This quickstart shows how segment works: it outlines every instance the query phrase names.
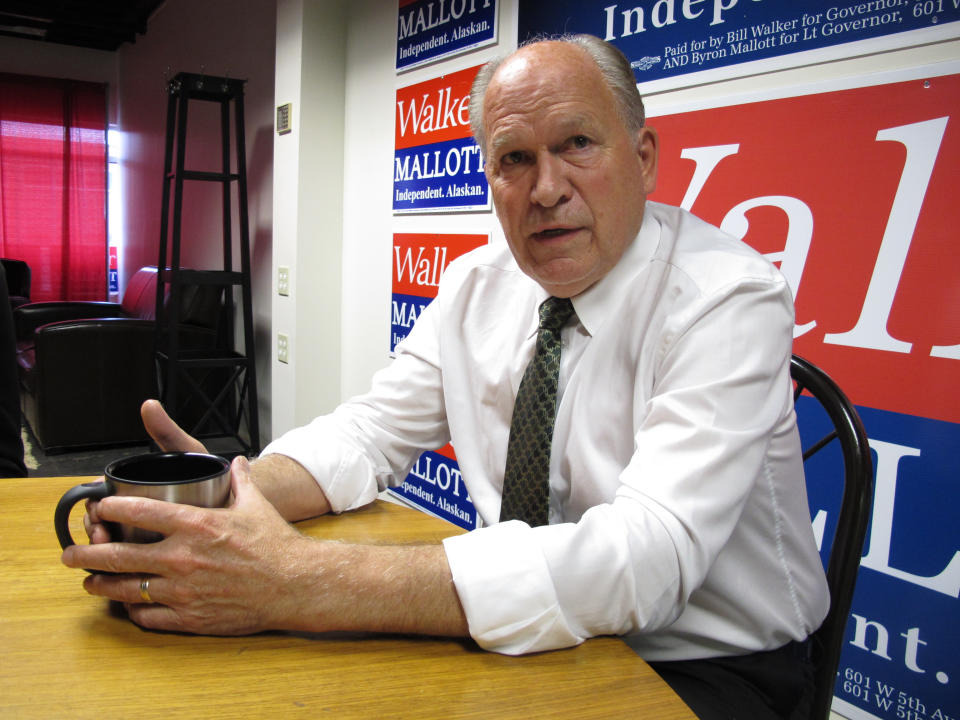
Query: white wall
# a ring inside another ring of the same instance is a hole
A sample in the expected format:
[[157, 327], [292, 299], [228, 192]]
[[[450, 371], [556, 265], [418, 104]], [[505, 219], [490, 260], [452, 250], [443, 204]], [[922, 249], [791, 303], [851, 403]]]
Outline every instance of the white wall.
[[[340, 399], [341, 284], [344, 145], [345, 19], [344, 2], [317, 0], [280, 0], [277, 4], [276, 105], [291, 104], [292, 132], [276, 138], [274, 149], [274, 220], [272, 372], [273, 406], [272, 420], [274, 436], [333, 409]], [[277, 268], [281, 265], [290, 269], [290, 296], [280, 297], [276, 292]], [[279, 363], [275, 349], [279, 332], [289, 339], [288, 363]]]
[[[118, 123], [124, 133], [121, 159], [125, 246], [121, 251], [120, 268], [121, 286], [138, 267], [156, 264], [160, 231], [162, 182], [167, 114], [167, 80], [180, 71], [245, 79], [245, 140], [258, 392], [262, 442], [270, 437], [270, 341], [271, 314], [270, 293], [273, 217], [273, 111], [276, 8], [274, 0], [167, 0], [150, 19], [147, 34], [117, 52], [119, 73]], [[187, 182], [185, 190], [180, 265], [200, 269], [222, 269], [222, 215], [219, 185]], [[187, 169], [220, 170], [219, 105], [191, 101], [187, 126]], [[234, 250], [235, 268], [239, 270], [239, 255]], [[234, 241], [238, 240], [238, 228], [234, 224]]]
[[116, 122], [116, 96], [118, 72], [118, 62], [116, 53], [15, 38], [0, 35], [0, 72], [108, 83], [108, 122], [112, 124]]
[[341, 392], [343, 399], [367, 390], [373, 373], [390, 362], [389, 353], [393, 232], [439, 232], [490, 233], [494, 242], [505, 242], [493, 212], [480, 213], [392, 216], [392, 182], [394, 143], [395, 90], [451, 72], [478, 65], [515, 46], [516, 28], [515, 2], [502, 0], [499, 28], [500, 45], [472, 52], [437, 65], [431, 65], [397, 75], [395, 69], [397, 4], [372, 0], [357, 0], [351, 4], [348, 25], [346, 105], [345, 109], [347, 130], [345, 151], [344, 186], [343, 327]]

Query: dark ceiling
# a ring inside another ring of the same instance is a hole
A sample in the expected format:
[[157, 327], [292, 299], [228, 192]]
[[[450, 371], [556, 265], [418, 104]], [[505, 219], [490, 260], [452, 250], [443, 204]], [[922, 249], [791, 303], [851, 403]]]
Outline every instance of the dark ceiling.
[[133, 42], [147, 31], [147, 20], [164, 0], [0, 0], [0, 35], [109, 51], [115, 51], [125, 42]]

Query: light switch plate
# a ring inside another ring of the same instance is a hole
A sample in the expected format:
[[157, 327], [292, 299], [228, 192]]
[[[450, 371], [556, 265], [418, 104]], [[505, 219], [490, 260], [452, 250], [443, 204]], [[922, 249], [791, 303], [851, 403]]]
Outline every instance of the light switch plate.
[[281, 296], [289, 296], [290, 288], [289, 267], [280, 266], [278, 269], [278, 294]]
[[289, 345], [288, 336], [283, 333], [278, 333], [277, 356], [278, 361], [282, 363], [288, 363], [289, 361], [288, 357]]
[[291, 124], [292, 120], [291, 116], [292, 110], [292, 106], [290, 102], [276, 107], [276, 127], [278, 135], [283, 135], [291, 132]]

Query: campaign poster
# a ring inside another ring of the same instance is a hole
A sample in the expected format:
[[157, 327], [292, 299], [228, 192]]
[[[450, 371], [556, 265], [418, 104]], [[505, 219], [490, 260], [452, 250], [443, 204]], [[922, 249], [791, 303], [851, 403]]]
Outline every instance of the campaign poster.
[[112, 295], [119, 293], [118, 267], [118, 249], [115, 245], [108, 248], [108, 293]]
[[[456, 257], [490, 242], [488, 234], [455, 234], [395, 233], [393, 247], [393, 278], [391, 308], [390, 352], [407, 336], [422, 311], [436, 296], [440, 278], [447, 267]], [[477, 522], [476, 512], [463, 484], [453, 448], [449, 444], [443, 448], [422, 454], [400, 487], [390, 491], [418, 507], [467, 529], [475, 529]]]
[[[802, 89], [809, 94], [657, 115], [648, 121], [660, 134], [660, 174], [654, 199], [681, 206], [737, 236], [778, 264], [794, 293], [796, 312], [794, 351], [824, 369], [856, 404], [869, 437], [875, 473], [874, 502], [836, 684], [833, 710], [853, 720], [943, 720], [960, 717], [960, 532], [960, 512], [957, 452], [960, 443], [960, 267], [957, 239], [960, 215], [956, 194], [960, 171], [960, 62], [868, 79], [874, 85], [833, 90], [828, 86]], [[836, 473], [806, 468], [815, 532], [828, 528], [837, 511]], [[797, 410], [802, 434], [810, 431], [806, 402], [801, 397]]]
[[498, 0], [399, 0], [398, 14], [396, 70], [400, 72], [494, 44], [497, 40]]
[[489, 235], [482, 234], [395, 233], [393, 243], [393, 268], [391, 310], [390, 353], [394, 351], [398, 343], [405, 338], [422, 311], [436, 295], [440, 279], [450, 262], [464, 253], [488, 243]]
[[469, 98], [471, 85], [480, 65], [399, 89], [396, 94], [395, 145], [393, 176], [393, 211], [398, 214], [411, 213], [489, 210], [490, 196], [481, 152], [471, 135], [469, 120]]
[[400, 486], [388, 491], [422, 510], [469, 530], [477, 529], [477, 516], [476, 511], [463, 483], [462, 476], [451, 444], [447, 445], [436, 451], [430, 451], [422, 453], [408, 475]]
[[803, 51], [832, 49], [822, 60], [847, 56], [852, 52], [841, 45], [885, 37], [884, 50], [917, 42], [916, 31], [938, 30], [942, 37], [960, 35], [960, 2], [953, 0], [878, 0], [873, 2], [825, 0], [805, 0], [801, 4], [770, 0], [628, 0], [622, 3], [609, 0], [519, 0], [518, 40], [542, 33], [589, 33], [614, 43], [631, 61], [638, 84], [678, 77], [698, 72], [729, 69], [722, 77], [737, 76], [736, 66], [753, 61], [778, 59], [776, 67], [788, 67], [801, 62], [793, 56]]

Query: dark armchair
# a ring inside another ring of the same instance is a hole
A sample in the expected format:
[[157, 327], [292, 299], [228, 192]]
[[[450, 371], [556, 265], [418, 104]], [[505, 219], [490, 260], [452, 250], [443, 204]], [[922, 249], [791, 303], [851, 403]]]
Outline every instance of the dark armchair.
[[0, 265], [0, 478], [23, 477], [28, 474], [24, 462], [24, 451], [21, 439], [20, 409], [17, 392], [17, 368], [15, 356], [15, 341], [12, 314], [7, 298], [7, 289], [5, 268]]
[[30, 302], [31, 280], [31, 270], [26, 261], [6, 258], [0, 258], [5, 273], [10, 306], [14, 308]]
[[[147, 441], [138, 410], [144, 399], [157, 396], [155, 311], [157, 268], [143, 267], [131, 277], [121, 303], [95, 302], [46, 302], [25, 304], [14, 311], [19, 375], [23, 412], [44, 451], [99, 445], [113, 445]], [[222, 302], [222, 288], [211, 286], [185, 286], [181, 292], [182, 345], [194, 348], [214, 347]]]

